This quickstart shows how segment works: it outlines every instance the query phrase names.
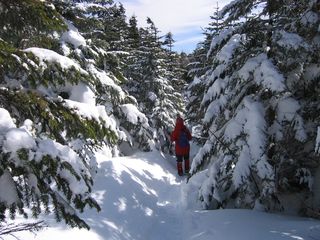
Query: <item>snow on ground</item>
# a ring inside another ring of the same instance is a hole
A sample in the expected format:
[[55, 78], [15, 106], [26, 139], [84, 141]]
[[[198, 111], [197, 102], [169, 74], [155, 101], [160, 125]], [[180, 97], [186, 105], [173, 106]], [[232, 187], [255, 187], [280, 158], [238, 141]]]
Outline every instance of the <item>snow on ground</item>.
[[[100, 167], [95, 180], [94, 195], [103, 210], [99, 213], [93, 210], [88, 210], [81, 216], [92, 226], [90, 231], [85, 230], [71, 229], [62, 224], [58, 224], [50, 217], [45, 218], [51, 227], [41, 231], [35, 235], [27, 232], [21, 233], [16, 235], [24, 240], [54, 240], [58, 239], [97, 240], [127, 240], [131, 239], [154, 240], [227, 240], [247, 240], [254, 239], [265, 240], [269, 239], [276, 240], [293, 239], [297, 240], [320, 239], [320, 222], [316, 220], [260, 212], [248, 210], [227, 210], [205, 211], [201, 210], [200, 203], [196, 201], [198, 185], [206, 172], [197, 175], [186, 185], [186, 178], [177, 176], [175, 165], [175, 159], [170, 156], [165, 156], [157, 152], [150, 153], [138, 153], [128, 157], [108, 158], [101, 154], [97, 154], [98, 163]], [[4, 240], [10, 240], [15, 238], [7, 236]]]

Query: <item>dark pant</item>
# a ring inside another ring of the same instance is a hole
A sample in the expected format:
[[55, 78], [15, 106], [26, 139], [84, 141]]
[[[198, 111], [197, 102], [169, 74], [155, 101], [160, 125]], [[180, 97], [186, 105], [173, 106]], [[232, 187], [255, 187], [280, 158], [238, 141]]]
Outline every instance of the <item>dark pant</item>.
[[184, 160], [189, 160], [189, 154], [185, 154], [187, 155], [176, 155], [177, 161], [178, 162], [182, 162]]
[[187, 155], [176, 155], [177, 159], [177, 165], [178, 175], [182, 176], [183, 174], [183, 168], [182, 163], [184, 159], [184, 165], [185, 173], [189, 173], [190, 167], [189, 154], [185, 154]]

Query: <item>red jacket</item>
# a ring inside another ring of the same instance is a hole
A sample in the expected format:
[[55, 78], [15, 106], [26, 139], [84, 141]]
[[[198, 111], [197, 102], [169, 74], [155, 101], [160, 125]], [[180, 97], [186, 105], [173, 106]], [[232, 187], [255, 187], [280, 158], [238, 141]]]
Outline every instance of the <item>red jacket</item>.
[[185, 126], [182, 118], [178, 117], [176, 121], [176, 125], [174, 130], [171, 134], [171, 141], [174, 142], [174, 141], [176, 142], [175, 147], [176, 155], [184, 155], [189, 154], [190, 149], [190, 145], [189, 145], [186, 147], [180, 147], [177, 143], [179, 136], [179, 135], [181, 131], [185, 131], [187, 133], [187, 137], [189, 141], [193, 138], [192, 137], [190, 132]]

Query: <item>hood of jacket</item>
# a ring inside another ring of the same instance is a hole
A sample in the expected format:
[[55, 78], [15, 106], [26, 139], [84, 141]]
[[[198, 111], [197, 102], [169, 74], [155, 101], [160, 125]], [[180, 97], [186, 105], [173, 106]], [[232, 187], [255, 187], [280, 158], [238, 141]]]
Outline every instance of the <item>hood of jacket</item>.
[[182, 118], [178, 117], [176, 121], [176, 129], [179, 130], [183, 129], [184, 127], [184, 122]]

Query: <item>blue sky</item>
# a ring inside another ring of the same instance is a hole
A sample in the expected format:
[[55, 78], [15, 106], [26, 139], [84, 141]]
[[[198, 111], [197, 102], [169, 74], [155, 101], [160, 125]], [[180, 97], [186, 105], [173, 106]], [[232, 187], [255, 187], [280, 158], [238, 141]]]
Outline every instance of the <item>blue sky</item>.
[[[217, 4], [217, 0], [124, 0], [120, 0], [126, 9], [128, 18], [130, 18], [133, 14], [137, 16], [138, 22], [140, 26], [146, 26], [146, 18], [149, 17], [152, 19], [163, 35], [170, 31], [172, 32], [175, 40], [175, 50], [180, 51], [184, 51], [190, 53], [203, 38], [202, 33], [202, 28], [206, 27], [210, 21], [210, 17], [215, 11]], [[227, 3], [232, 0], [219, 0], [219, 8], [222, 8]]]

